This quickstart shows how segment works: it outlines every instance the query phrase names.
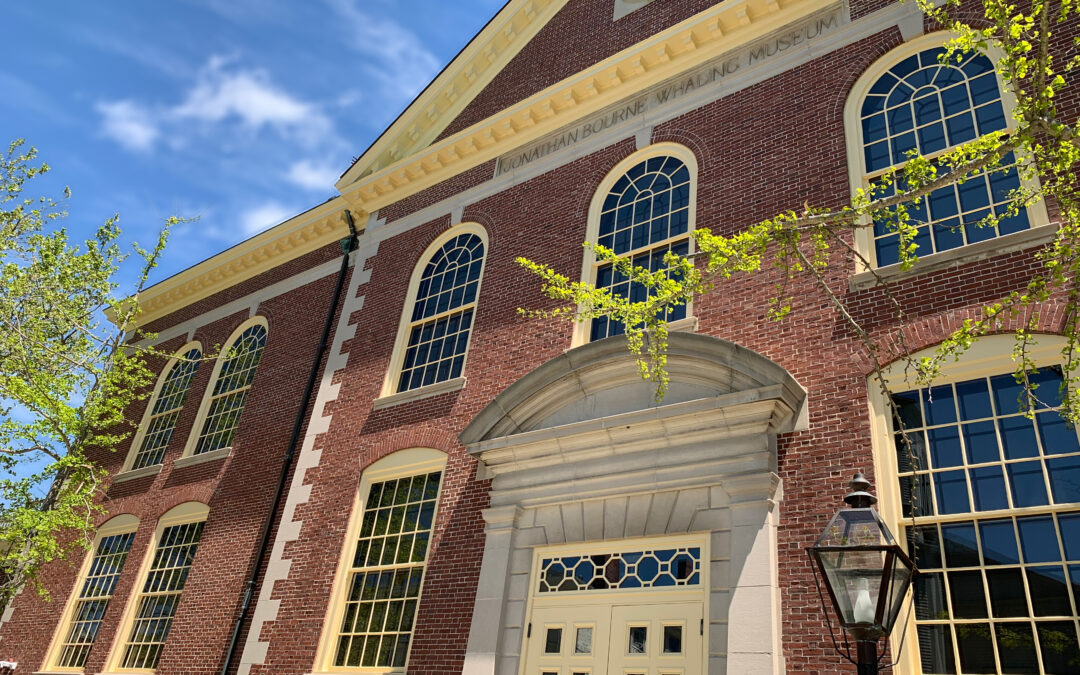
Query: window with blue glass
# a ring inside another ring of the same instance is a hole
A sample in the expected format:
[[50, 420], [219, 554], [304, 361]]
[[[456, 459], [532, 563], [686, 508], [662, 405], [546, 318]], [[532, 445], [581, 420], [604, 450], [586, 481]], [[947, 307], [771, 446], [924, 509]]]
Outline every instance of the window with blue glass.
[[[685, 163], [673, 156], [660, 156], [647, 159], [635, 165], [615, 182], [603, 202], [599, 219], [598, 244], [631, 258], [634, 265], [656, 272], [664, 268], [663, 258], [669, 250], [681, 256], [689, 253], [691, 175]], [[632, 282], [609, 263], [597, 265], [595, 278], [597, 287], [610, 289], [614, 294], [635, 301], [643, 301], [649, 296], [645, 286]], [[596, 340], [626, 332], [623, 324], [608, 317], [597, 317], [591, 323], [590, 340]], [[669, 322], [687, 317], [685, 304], [670, 308], [666, 317]]]
[[447, 241], [428, 261], [421, 277], [408, 328], [408, 340], [398, 381], [397, 391], [401, 392], [459, 377], [462, 371], [470, 335], [484, 260], [484, 244], [480, 237], [472, 233], [463, 233]]
[[[903, 163], [912, 149], [928, 157], [947, 149], [972, 140], [981, 135], [1006, 128], [1006, 114], [993, 64], [985, 55], [973, 53], [943, 64], [939, 59], [945, 50], [937, 48], [920, 52], [897, 63], [874, 83], [862, 102], [860, 118], [864, 164], [869, 182]], [[911, 221], [919, 227], [917, 254], [923, 256], [1027, 229], [1030, 223], [1026, 208], [1007, 216], [1009, 194], [1021, 185], [1011, 152], [998, 168], [972, 177], [962, 184], [942, 187], [907, 208]], [[877, 266], [895, 264], [899, 259], [899, 237], [890, 226], [891, 218], [875, 218], [873, 237]], [[990, 214], [1001, 217], [997, 225], [975, 226]]]
[[1077, 621], [1080, 586], [1080, 445], [1076, 430], [1059, 415], [1061, 368], [1044, 368], [1030, 378], [1039, 387], [1030, 417], [1023, 387], [1011, 373], [894, 394], [893, 404], [906, 430], [907, 443], [894, 420], [899, 485], [909, 547], [922, 574], [915, 580], [915, 615], [922, 673], [1080, 673], [1080, 646]]

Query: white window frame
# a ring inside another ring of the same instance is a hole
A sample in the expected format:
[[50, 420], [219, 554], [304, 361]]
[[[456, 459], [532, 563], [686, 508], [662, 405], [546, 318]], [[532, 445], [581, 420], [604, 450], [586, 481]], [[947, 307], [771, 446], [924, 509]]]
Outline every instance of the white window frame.
[[143, 594], [142, 589], [146, 581], [159, 543], [165, 529], [172, 526], [189, 524], [207, 520], [209, 513], [209, 507], [201, 502], [185, 502], [172, 508], [159, 518], [152, 538], [144, 553], [136, 579], [126, 604], [124, 614], [117, 628], [111, 648], [102, 673], [154, 673], [157, 669], [140, 669], [122, 668], [121, 665], [136, 617], [138, 606]]
[[[255, 325], [261, 325], [267, 332], [267, 343], [269, 343], [269, 327], [266, 318], [262, 316], [254, 316], [241, 323], [232, 333], [215, 360], [212, 372], [202, 397], [196, 417], [189, 433], [181, 460], [198, 457], [203, 461], [213, 459], [230, 454], [232, 449], [232, 443], [228, 446], [196, 455], [195, 450], [203, 433], [208, 413], [215, 398], [214, 391], [222, 368], [229, 355], [230, 350], [247, 329]], [[227, 394], [232, 394], [242, 389], [234, 389]], [[254, 382], [245, 389], [250, 392]], [[265, 356], [265, 346], [260, 360]], [[245, 398], [245, 410], [248, 402]], [[239, 426], [234, 433], [239, 432]], [[242, 419], [243, 408], [240, 417]]]
[[[56, 626], [44, 663], [47, 670], [54, 672], [83, 673], [85, 668], [60, 667], [59, 662], [63, 649], [81, 594], [83, 585], [88, 577], [91, 566], [101, 541], [107, 537], [137, 532], [140, 522], [138, 518], [131, 514], [119, 514], [107, 521], [98, 528], [90, 549], [87, 553], [77, 575], [60, 619]], [[135, 542], [128, 552], [128, 558], [131, 558]]]
[[[613, 186], [625, 173], [638, 164], [651, 158], [671, 156], [683, 162], [690, 174], [689, 183], [688, 229], [685, 236], [689, 241], [689, 254], [695, 253], [695, 244], [692, 234], [696, 228], [697, 187], [699, 167], [697, 157], [691, 149], [683, 145], [671, 142], [660, 142], [633, 153], [613, 166], [601, 181], [595, 191], [589, 207], [585, 241], [596, 243], [599, 237], [600, 219], [604, 202]], [[583, 282], [592, 284], [596, 282], [597, 272], [604, 262], [598, 261], [592, 249], [585, 248], [580, 277]], [[575, 322], [571, 346], [575, 347], [590, 343], [591, 321]], [[693, 329], [696, 325], [692, 303], [686, 303], [686, 318], [668, 324], [669, 330]], [[682, 240], [681, 236], [676, 239], [670, 239], [629, 251], [623, 255], [632, 256]]]
[[[844, 109], [848, 174], [851, 198], [855, 198], [857, 192], [869, 187], [862, 139], [861, 108], [865, 97], [880, 77], [901, 61], [920, 52], [942, 46], [955, 35], [950, 32], [940, 31], [920, 36], [897, 47], [878, 59], [862, 73], [849, 92]], [[1044, 201], [1040, 200], [1028, 207], [1029, 229], [934, 253], [921, 253], [914, 272], [928, 271], [942, 264], [946, 265], [956, 260], [990, 251], [1007, 250], [1019, 243], [1028, 243], [1045, 232], [1041, 229], [1050, 222]], [[865, 226], [855, 230], [855, 247], [871, 265], [871, 268], [857, 260], [856, 273], [868, 272], [872, 269], [891, 270], [899, 265], [878, 268], [872, 233], [872, 224], [867, 216], [862, 222]], [[995, 70], [1002, 106], [1006, 119], [1006, 132], [1012, 133], [1017, 125], [1011, 114], [1016, 105], [1015, 95]], [[1021, 178], [1022, 187], [1038, 187], [1038, 182]], [[993, 63], [998, 61], [993, 52], [986, 54]], [[958, 146], [949, 146], [931, 156], [946, 152]], [[1032, 230], [1038, 230], [1034, 236]]]
[[[155, 416], [153, 410], [159, 399], [162, 388], [175, 367], [179, 364], [181, 358], [193, 349], [198, 349], [201, 357], [203, 353], [202, 344], [198, 341], [190, 341], [174, 353], [161, 372], [150, 397], [137, 431], [133, 437], [127, 457], [119, 473], [125, 473], [131, 471], [137, 455], [149, 429], [151, 423]], [[191, 394], [191, 389], [194, 385], [194, 377], [183, 397], [183, 403], [174, 411], [181, 412], [187, 403], [187, 399]], [[148, 472], [155, 472], [160, 470], [162, 463], [142, 467]], [[175, 438], [177, 430], [175, 426], [172, 433]], [[172, 438], [168, 444], [172, 446]]]
[[[426, 579], [446, 477], [447, 455], [439, 450], [428, 448], [411, 448], [392, 453], [368, 466], [363, 472], [354, 500], [338, 562], [311, 675], [327, 673], [400, 673], [408, 671], [408, 661], [411, 656], [416, 624], [423, 601], [423, 590]], [[346, 596], [353, 568], [352, 562], [363, 521], [365, 507], [372, 484], [400, 478], [442, 471], [433, 519], [432, 533], [421, 579], [421, 584], [405, 668], [334, 667], [340, 627], [346, 608]]]
[[[490, 253], [489, 240], [486, 229], [478, 223], [466, 222], [451, 227], [432, 241], [420, 256], [411, 276], [388, 369], [385, 376], [380, 396], [390, 402], [412, 400], [463, 387], [464, 374], [468, 365], [468, 355], [476, 328], [484, 275]], [[474, 302], [447, 310], [446, 314], [461, 312], [471, 307], [473, 311], [472, 323], [462, 365], [462, 375], [457, 378], [440, 381], [413, 389], [398, 391], [397, 387], [407, 349], [409, 336], [414, 323], [424, 323], [432, 321], [442, 314], [412, 322], [411, 318], [420, 284], [425, 270], [434, 255], [449, 241], [463, 234], [473, 234], [479, 237], [484, 247], [484, 254]], [[452, 386], [457, 381], [459, 386]]]
[[[883, 519], [901, 545], [906, 548], [906, 538], [901, 534], [903, 529], [912, 525], [912, 518], [903, 516], [891, 412], [891, 402], [886, 399], [877, 381], [869, 376], [867, 382], [876, 491], [879, 497], [877, 507]], [[982, 337], [956, 361], [948, 360], [931, 386], [935, 386], [1013, 372], [1016, 366], [1011, 357], [1016, 335], [1009, 333]], [[1059, 335], [1033, 334], [1034, 343], [1026, 353], [1036, 367], [1061, 365], [1065, 339]], [[897, 673], [922, 673], [914, 612], [913, 608], [907, 621], [903, 650], [896, 665]], [[914, 374], [902, 360], [884, 369], [885, 381], [892, 393], [925, 388], [914, 380]], [[1039, 515], [1062, 511], [1061, 505], [1052, 505], [1003, 510], [988, 517], [979, 512], [943, 516], [933, 521], [993, 519], [1010, 515]], [[905, 607], [892, 636], [894, 648], [898, 645], [907, 611]], [[915, 360], [934, 355], [935, 346], [917, 352], [911, 356]]]

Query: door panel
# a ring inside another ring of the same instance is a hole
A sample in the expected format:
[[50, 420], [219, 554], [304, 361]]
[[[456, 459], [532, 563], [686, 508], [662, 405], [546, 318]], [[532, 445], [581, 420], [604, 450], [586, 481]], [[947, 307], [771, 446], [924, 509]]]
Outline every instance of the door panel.
[[531, 635], [527, 640], [528, 647], [526, 656], [527, 672], [533, 675], [607, 675], [606, 660], [608, 652], [608, 627], [610, 619], [610, 606], [585, 606], [557, 607], [533, 610], [531, 621]]
[[671, 603], [667, 604], [613, 606], [611, 612], [610, 641], [608, 670], [611, 675], [701, 675], [703, 658], [702, 625], [703, 603]]

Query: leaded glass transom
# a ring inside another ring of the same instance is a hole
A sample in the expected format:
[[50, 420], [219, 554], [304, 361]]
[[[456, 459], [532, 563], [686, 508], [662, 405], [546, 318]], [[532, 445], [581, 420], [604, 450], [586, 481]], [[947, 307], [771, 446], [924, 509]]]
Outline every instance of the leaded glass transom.
[[1024, 388], [1010, 373], [892, 395], [894, 405], [910, 440], [910, 451], [898, 432], [896, 443], [903, 514], [916, 520], [905, 534], [921, 575], [915, 582], [915, 613], [923, 673], [1080, 673], [1077, 611], [1080, 589], [1080, 447], [1076, 431], [1058, 413], [1062, 369], [1050, 366], [1030, 377], [1038, 386], [1032, 420], [1020, 412]]
[[213, 387], [205, 420], [194, 454], [199, 454], [231, 446], [256, 370], [266, 344], [267, 331], [264, 325], [255, 324], [244, 330], [225, 353], [225, 358]]
[[340, 625], [334, 663], [336, 667], [355, 667], [404, 668], [406, 662], [421, 589], [424, 570], [437, 504], [441, 471], [372, 484], [365, 506], [361, 528], [350, 570], [344, 616]]
[[539, 563], [539, 593], [567, 592], [664, 587], [693, 586], [700, 584], [701, 547], [672, 547], [668, 548], [585, 555], [568, 555], [542, 558]]
[[176, 613], [205, 524], [201, 521], [166, 527], [162, 532], [145, 582], [137, 600], [137, 607], [130, 635], [127, 641], [121, 668], [152, 669], [156, 667]]
[[[864, 163], [871, 183], [875, 177], [907, 160], [907, 153], [913, 149], [927, 157], [990, 132], [1005, 129], [1007, 123], [994, 66], [983, 54], [972, 53], [943, 65], [939, 60], [945, 50], [937, 48], [926, 50], [900, 61], [874, 83], [862, 103], [860, 116]], [[951, 185], [938, 189], [907, 210], [913, 223], [919, 225], [918, 254], [925, 255], [1027, 229], [1030, 225], [1026, 208], [1000, 221], [997, 226], [975, 227], [975, 223], [991, 214], [1005, 216], [1009, 193], [1021, 186], [1011, 153], [997, 170], [972, 177], [961, 185]], [[899, 261], [899, 237], [889, 226], [886, 218], [874, 222], [874, 247], [879, 267]]]
[[[691, 182], [689, 170], [681, 160], [671, 156], [660, 156], [645, 160], [634, 166], [615, 182], [601, 206], [597, 243], [621, 255], [631, 255], [635, 265], [657, 271], [663, 268], [663, 257], [670, 250], [679, 255], [687, 255], [689, 248]], [[648, 297], [647, 289], [614, 270], [609, 262], [596, 267], [596, 286], [609, 289], [616, 295], [640, 301]], [[590, 341], [624, 333], [625, 325], [606, 317], [597, 317], [591, 324]], [[685, 304], [669, 309], [667, 320], [673, 321], [687, 317]]]
[[144, 436], [131, 466], [133, 470], [162, 463], [164, 455], [172, 436], [202, 356], [201, 351], [196, 347], [183, 354], [168, 372], [152, 408]]
[[101, 623], [130, 550], [135, 533], [131, 532], [103, 537], [96, 548], [85, 580], [82, 586], [74, 608], [70, 626], [64, 639], [56, 665], [62, 668], [82, 668], [96, 639]]
[[464, 233], [449, 240], [438, 250], [425, 267], [419, 284], [408, 329], [408, 341], [398, 382], [398, 391], [405, 391], [459, 377], [463, 368], [484, 261], [484, 244], [480, 237], [471, 233]]

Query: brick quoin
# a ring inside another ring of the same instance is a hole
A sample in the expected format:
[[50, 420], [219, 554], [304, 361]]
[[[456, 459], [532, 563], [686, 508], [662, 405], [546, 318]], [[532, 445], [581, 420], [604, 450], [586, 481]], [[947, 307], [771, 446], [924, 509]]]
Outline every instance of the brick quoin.
[[[317, 415], [332, 415], [328, 430], [313, 439], [320, 461], [303, 476], [311, 496], [295, 508], [301, 535], [283, 547], [290, 574], [272, 588], [278, 616], [262, 626], [258, 638], [269, 645], [265, 661], [250, 672], [280, 675], [311, 673], [338, 561], [346, 542], [347, 525], [364, 468], [399, 449], [422, 447], [443, 450], [448, 458], [410, 655], [410, 673], [461, 673], [485, 540], [481, 511], [489, 505], [490, 482], [477, 478], [477, 465], [457, 436], [498, 394], [537, 367], [571, 348], [571, 323], [522, 317], [517, 308], [552, 308], [514, 258], [524, 255], [574, 279], [580, 274], [590, 201], [607, 172], [637, 149], [634, 131], [499, 192], [469, 198], [493, 179], [491, 160], [379, 210], [374, 220], [412, 225], [378, 243], [377, 252], [349, 274], [371, 274], [355, 290], [363, 306], [342, 320], [356, 331], [342, 346], [348, 365], [332, 379], [338, 393]], [[315, 350], [334, 282], [333, 274], [259, 303], [258, 313], [269, 320], [268, 342], [229, 459], [174, 470], [212, 371], [210, 362], [200, 366], [160, 474], [115, 485], [106, 492], [104, 520], [123, 512], [140, 517], [139, 531], [85, 672], [100, 672], [159, 515], [189, 499], [209, 504], [210, 514], [158, 674], [217, 673], [224, 652]], [[809, 279], [797, 278], [788, 286], [794, 309], [783, 323], [767, 319], [767, 308], [780, 275], [767, 266], [762, 273], [728, 279], [693, 304], [699, 333], [729, 340], [779, 363], [807, 390], [810, 428], [777, 439], [778, 473], [783, 482], [778, 538], [782, 647], [788, 673], [842, 673], [852, 669], [833, 653], [805, 550], [838, 507], [843, 484], [857, 468], [874, 480], [865, 350]], [[904, 40], [894, 25], [831, 53], [826, 53], [653, 127], [651, 142], [680, 142], [698, 155], [697, 226], [728, 235], [784, 210], [811, 205], [838, 206], [850, 197], [843, 110], [853, 83], [872, 63]], [[373, 411], [388, 371], [411, 276], [431, 242], [455, 224], [448, 214], [412, 224], [417, 212], [447, 202], [462, 205], [462, 221], [484, 225], [490, 240], [461, 389]], [[705, 0], [655, 0], [612, 25], [612, 0], [571, 0], [441, 134], [449, 136], [714, 4]], [[908, 313], [902, 335], [911, 350], [933, 346], [987, 304], [1022, 286], [1038, 264], [1030, 250], [1002, 254], [897, 281], [891, 289]], [[0, 627], [0, 655], [38, 669], [82, 560], [49, 564], [42, 575], [53, 601], [25, 592], [16, 599], [12, 618]], [[335, 244], [313, 251], [158, 319], [146, 328], [162, 331], [340, 256]], [[850, 290], [854, 261], [835, 246], [826, 278], [876, 340], [886, 344], [901, 330], [882, 289]], [[248, 314], [246, 310], [193, 328], [205, 349], [223, 343]], [[1044, 332], [1061, 333], [1066, 318], [1061, 297], [1041, 305]], [[851, 1], [852, 20], [883, 8], [883, 0]], [[1080, 114], [1080, 97], [1071, 89], [1061, 100], [1066, 119]], [[1059, 53], [1069, 54], [1076, 21], [1061, 30]], [[112, 472], [120, 468], [128, 449], [98, 459]], [[145, 401], [130, 410], [130, 420], [141, 420]], [[162, 348], [179, 349], [187, 337], [176, 337]]]

